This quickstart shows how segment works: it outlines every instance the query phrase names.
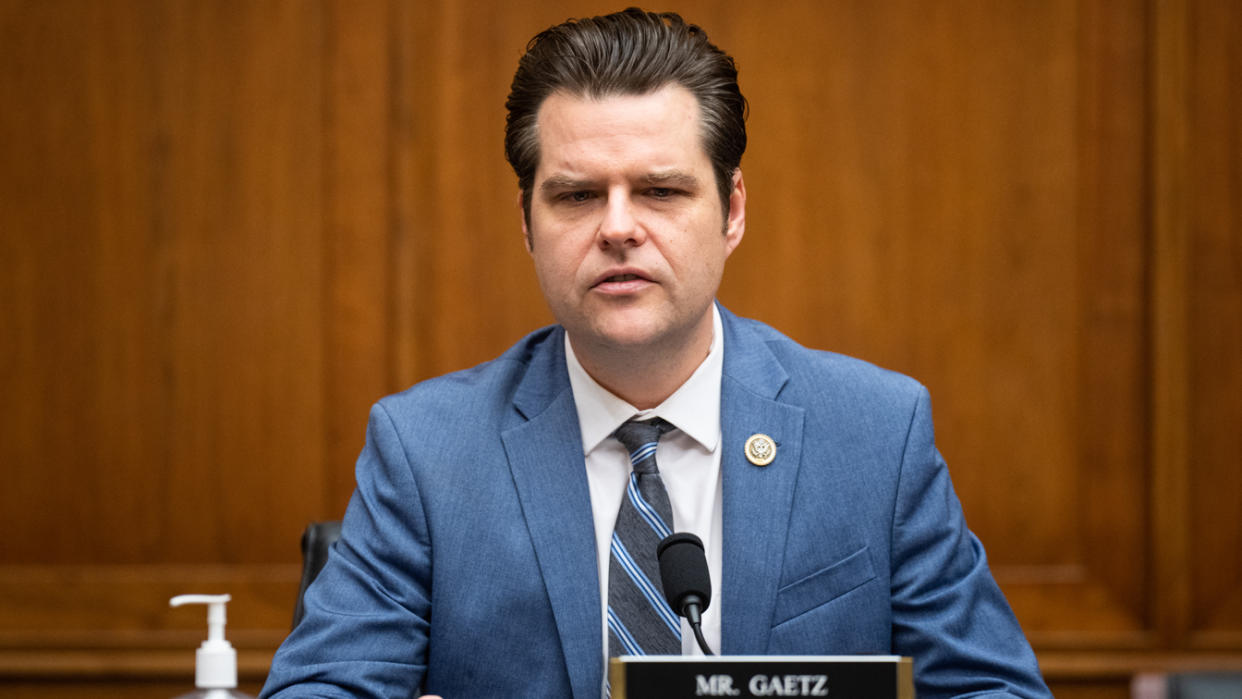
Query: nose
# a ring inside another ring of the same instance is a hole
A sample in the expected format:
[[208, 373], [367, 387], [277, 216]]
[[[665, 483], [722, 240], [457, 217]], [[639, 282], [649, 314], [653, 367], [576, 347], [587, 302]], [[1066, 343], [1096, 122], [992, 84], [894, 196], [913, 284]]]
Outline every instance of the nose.
[[633, 203], [628, 192], [612, 191], [608, 196], [598, 231], [599, 243], [602, 248], [617, 247], [621, 248], [638, 246], [645, 242], [646, 236], [645, 232], [636, 219]]

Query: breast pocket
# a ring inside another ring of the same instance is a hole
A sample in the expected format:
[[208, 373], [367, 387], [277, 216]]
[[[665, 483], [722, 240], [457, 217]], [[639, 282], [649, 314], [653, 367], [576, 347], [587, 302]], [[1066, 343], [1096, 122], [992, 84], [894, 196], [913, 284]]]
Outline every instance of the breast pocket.
[[778, 590], [774, 612], [774, 625], [780, 624], [834, 600], [874, 579], [876, 575], [869, 554], [869, 547], [865, 546], [854, 553]]

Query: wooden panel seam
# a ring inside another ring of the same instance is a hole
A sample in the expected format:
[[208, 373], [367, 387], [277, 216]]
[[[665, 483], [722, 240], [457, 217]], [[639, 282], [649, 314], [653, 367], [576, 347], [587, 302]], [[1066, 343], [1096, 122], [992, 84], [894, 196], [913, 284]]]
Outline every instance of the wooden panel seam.
[[1152, 542], [1153, 618], [1169, 645], [1181, 645], [1188, 627], [1189, 602], [1188, 500], [1188, 425], [1187, 288], [1187, 103], [1186, 94], [1187, 50], [1187, 11], [1185, 0], [1157, 0], [1152, 7], [1151, 122], [1152, 181], [1151, 302], [1151, 338]]

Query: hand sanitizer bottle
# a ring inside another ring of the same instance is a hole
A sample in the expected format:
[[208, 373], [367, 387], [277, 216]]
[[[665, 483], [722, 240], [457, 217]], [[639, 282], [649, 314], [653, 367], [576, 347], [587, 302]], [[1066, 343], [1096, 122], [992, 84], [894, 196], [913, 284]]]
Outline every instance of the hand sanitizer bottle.
[[231, 598], [230, 595], [180, 595], [170, 599], [170, 605], [175, 607], [187, 604], [205, 604], [208, 608], [208, 637], [196, 651], [196, 690], [176, 697], [176, 699], [253, 699], [248, 695], [236, 690], [237, 676], [236, 651], [225, 638], [226, 613], [225, 606]]

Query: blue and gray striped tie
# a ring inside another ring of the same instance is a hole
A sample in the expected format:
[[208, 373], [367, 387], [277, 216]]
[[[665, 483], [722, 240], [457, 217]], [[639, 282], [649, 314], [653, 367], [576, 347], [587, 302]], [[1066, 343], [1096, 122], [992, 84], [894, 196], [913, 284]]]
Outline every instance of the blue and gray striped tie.
[[611, 542], [608, 593], [609, 656], [630, 655], [668, 655], [681, 653], [681, 621], [667, 603], [661, 591], [656, 550], [660, 541], [672, 532], [672, 510], [665, 487], [658, 472], [655, 455], [660, 436], [675, 427], [659, 418], [647, 422], [627, 421], [613, 433], [629, 452], [632, 472], [617, 518]]

